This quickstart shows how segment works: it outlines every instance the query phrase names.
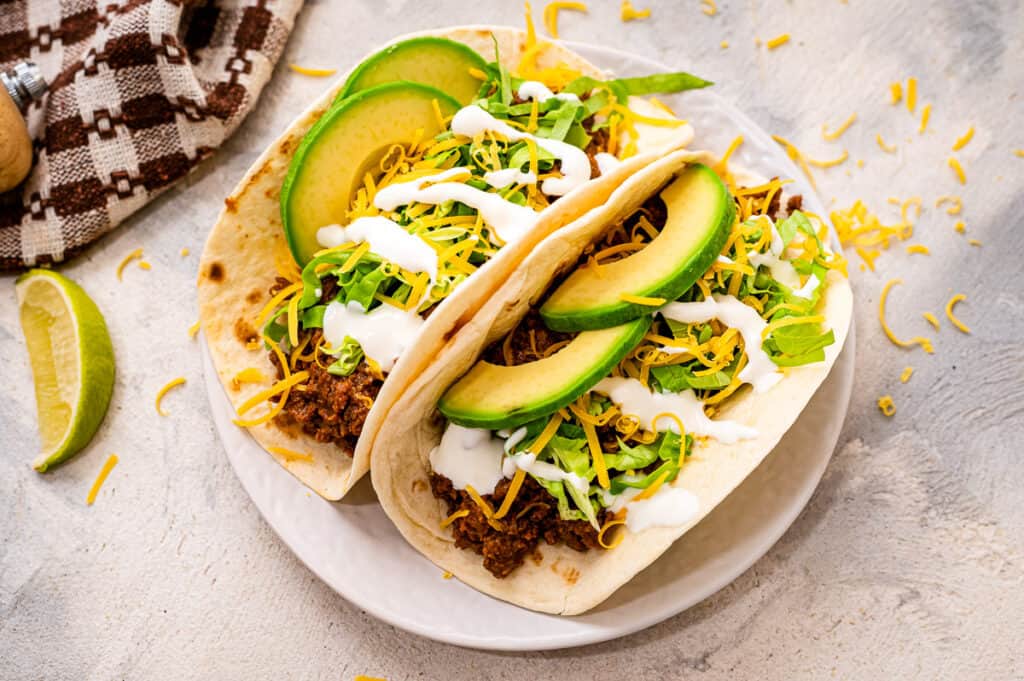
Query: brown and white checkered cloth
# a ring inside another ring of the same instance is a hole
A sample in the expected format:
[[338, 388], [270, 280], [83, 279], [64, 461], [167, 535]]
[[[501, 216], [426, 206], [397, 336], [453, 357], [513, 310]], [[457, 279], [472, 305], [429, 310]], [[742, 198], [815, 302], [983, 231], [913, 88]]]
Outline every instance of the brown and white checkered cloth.
[[26, 59], [37, 62], [51, 87], [45, 97], [30, 108], [28, 122], [35, 146], [35, 164], [25, 183], [0, 197], [0, 269], [12, 269], [71, 257], [188, 173], [232, 133], [256, 101], [285, 45], [301, 0], [0, 0], [0, 69]]

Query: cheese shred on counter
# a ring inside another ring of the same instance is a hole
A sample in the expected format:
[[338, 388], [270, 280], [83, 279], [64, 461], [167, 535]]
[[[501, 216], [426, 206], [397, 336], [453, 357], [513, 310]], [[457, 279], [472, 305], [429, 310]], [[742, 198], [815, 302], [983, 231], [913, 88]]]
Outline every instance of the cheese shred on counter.
[[891, 395], [884, 395], [879, 398], [877, 403], [879, 408], [883, 414], [888, 417], [892, 417], [896, 412], [896, 407]]
[[966, 300], [966, 296], [963, 294], [956, 294], [950, 298], [945, 307], [945, 314], [950, 321], [957, 329], [966, 334], [970, 334], [971, 332], [970, 328], [961, 321], [954, 315], [953, 308], [957, 303]]
[[86, 501], [87, 505], [92, 506], [100, 490], [112, 469], [115, 467], [119, 460], [116, 454], [111, 454], [108, 458], [99, 472], [87, 496]]
[[890, 341], [894, 344], [901, 347], [912, 347], [919, 344], [928, 354], [934, 353], [933, 345], [929, 339], [922, 337], [915, 337], [905, 341], [898, 338], [888, 325], [885, 316], [885, 311], [888, 294], [893, 286], [902, 283], [902, 279], [892, 279], [885, 284], [880, 297], [878, 314], [880, 323], [884, 332]]
[[173, 379], [163, 386], [158, 392], [155, 399], [155, 408], [158, 414], [162, 416], [167, 416], [170, 414], [161, 407], [162, 400], [168, 391], [175, 387], [186, 384], [186, 380], [183, 376]]
[[584, 13], [588, 13], [588, 8], [586, 4], [582, 2], [576, 2], [554, 1], [547, 4], [543, 11], [543, 20], [546, 28], [550, 36], [557, 39], [559, 38], [558, 27], [558, 13], [563, 10], [567, 10], [578, 11]]
[[622, 22], [626, 22], [648, 18], [651, 14], [651, 9], [636, 9], [629, 0], [622, 0], [621, 6], [620, 17]]

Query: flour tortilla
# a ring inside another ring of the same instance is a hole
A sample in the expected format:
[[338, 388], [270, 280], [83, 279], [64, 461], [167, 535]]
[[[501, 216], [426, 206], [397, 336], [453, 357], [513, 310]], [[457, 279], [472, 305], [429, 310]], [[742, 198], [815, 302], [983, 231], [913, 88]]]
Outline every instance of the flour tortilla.
[[[217, 373], [234, 408], [272, 383], [276, 374], [265, 349], [248, 350], [246, 344], [259, 333], [251, 324], [269, 299], [268, 290], [276, 278], [275, 262], [290, 260], [280, 221], [279, 192], [293, 154], [305, 134], [328, 109], [347, 78], [347, 73], [291, 124], [287, 131], [264, 152], [225, 202], [225, 207], [207, 240], [199, 269], [198, 284], [201, 324]], [[508, 245], [443, 302], [428, 318], [413, 349], [402, 357], [387, 378], [368, 417], [353, 454], [332, 443], [320, 443], [296, 429], [287, 431], [275, 423], [254, 426], [249, 432], [285, 468], [320, 495], [333, 501], [342, 497], [369, 469], [370, 444], [388, 409], [408, 383], [515, 270], [517, 264], [547, 235], [605, 202], [613, 190], [628, 176], [658, 158], [663, 151], [685, 146], [694, 136], [689, 124], [675, 129], [675, 134], [666, 138], [665, 128], [637, 124], [639, 153], [608, 173], [578, 188], [543, 212], [534, 231], [516, 243]], [[401, 36], [394, 43], [420, 35], [442, 36], [467, 44], [486, 58], [494, 54], [494, 38], [505, 66], [516, 66], [524, 49], [525, 32], [509, 28], [474, 25]], [[540, 67], [562, 64], [596, 78], [608, 78], [607, 74], [558, 43], [551, 43], [537, 58]], [[232, 379], [242, 368], [257, 367], [268, 379], [263, 384], [232, 385]], [[312, 461], [294, 460], [268, 450], [273, 446], [312, 455]], [[656, 109], [642, 108], [644, 115], [665, 116]], [[645, 102], [629, 102], [641, 109]]]
[[716, 418], [734, 420], [755, 427], [760, 436], [728, 446], [712, 440], [697, 445], [674, 484], [698, 495], [700, 514], [685, 526], [627, 533], [618, 548], [581, 553], [564, 546], [540, 545], [541, 560], [530, 559], [505, 579], [496, 579], [483, 567], [481, 555], [455, 547], [450, 529], [441, 529], [439, 523], [446, 515], [446, 506], [432, 495], [428, 484], [429, 454], [438, 443], [445, 424], [434, 405], [445, 389], [470, 368], [488, 345], [506, 335], [543, 294], [549, 282], [575, 264], [583, 248], [598, 238], [607, 227], [631, 213], [689, 162], [714, 162], [709, 155], [678, 151], [625, 180], [606, 205], [554, 234], [524, 260], [503, 289], [445, 346], [435, 362], [417, 377], [392, 409], [387, 428], [376, 438], [372, 460], [372, 481], [384, 509], [408, 541], [442, 569], [484, 593], [532, 610], [565, 615], [581, 614], [600, 603], [658, 557], [737, 487], [762, 461], [792, 425], [829, 372], [846, 339], [852, 311], [852, 294], [847, 279], [831, 271], [821, 310], [837, 341], [825, 350], [825, 362], [787, 370], [785, 378], [767, 393], [753, 394], [747, 385], [726, 402]]

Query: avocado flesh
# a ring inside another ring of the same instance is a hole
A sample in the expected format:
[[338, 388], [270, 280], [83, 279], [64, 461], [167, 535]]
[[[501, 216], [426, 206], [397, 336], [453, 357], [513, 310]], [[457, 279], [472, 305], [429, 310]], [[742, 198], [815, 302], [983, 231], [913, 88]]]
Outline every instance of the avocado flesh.
[[421, 37], [410, 39], [388, 47], [366, 59], [355, 69], [336, 98], [336, 103], [355, 93], [379, 84], [396, 81], [406, 81], [422, 83], [442, 90], [464, 105], [470, 103], [479, 91], [482, 81], [469, 73], [471, 68], [482, 71], [487, 63], [480, 55], [466, 45], [449, 39], [436, 37]]
[[537, 418], [549, 415], [571, 403], [599, 382], [641, 341], [651, 324], [651, 316], [647, 316], [619, 326], [581, 333], [560, 350], [543, 359], [515, 366], [500, 366], [481, 360], [442, 396], [437, 408], [451, 421], [461, 426], [493, 429], [514, 428]]
[[652, 312], [654, 307], [622, 301], [621, 294], [674, 300], [691, 287], [711, 266], [724, 247], [735, 218], [735, 204], [725, 184], [712, 169], [702, 164], [687, 166], [660, 194], [667, 208], [666, 223], [658, 235], [642, 249], [627, 257], [600, 267], [600, 274], [593, 268], [578, 268], [548, 298], [539, 310], [546, 325], [554, 330], [567, 332], [610, 327]]
[[443, 130], [432, 103], [436, 101], [443, 116], [449, 116], [459, 109], [458, 103], [445, 93], [428, 86], [416, 83], [398, 82], [376, 86], [358, 93], [326, 112], [304, 137], [293, 158], [281, 191], [282, 222], [289, 247], [297, 262], [302, 266], [321, 248], [316, 239], [317, 230], [327, 225], [346, 222], [346, 214], [367, 170], [373, 170], [393, 144], [410, 145], [420, 134], [420, 139], [429, 139]]

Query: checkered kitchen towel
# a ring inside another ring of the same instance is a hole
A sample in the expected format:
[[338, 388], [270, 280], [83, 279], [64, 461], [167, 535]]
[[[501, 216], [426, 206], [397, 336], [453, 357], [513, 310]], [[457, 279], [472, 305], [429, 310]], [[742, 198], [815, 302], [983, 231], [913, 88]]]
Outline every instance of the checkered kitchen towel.
[[0, 196], [0, 269], [11, 269], [68, 258], [108, 231], [183, 176], [209, 155], [232, 133], [255, 102], [282, 51], [302, 0], [0, 0], [0, 69], [29, 58], [40, 66], [51, 88], [43, 100], [32, 105], [27, 118], [35, 144], [35, 166], [22, 186]]

